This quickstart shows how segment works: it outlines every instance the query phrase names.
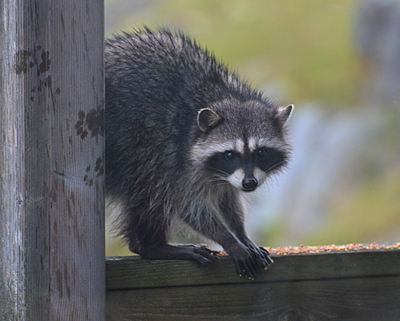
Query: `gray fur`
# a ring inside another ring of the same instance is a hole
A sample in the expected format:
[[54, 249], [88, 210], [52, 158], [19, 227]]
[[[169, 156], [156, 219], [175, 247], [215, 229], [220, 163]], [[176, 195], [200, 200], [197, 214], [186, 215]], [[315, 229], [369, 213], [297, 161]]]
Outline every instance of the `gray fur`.
[[[201, 265], [212, 263], [215, 258], [212, 252], [205, 247], [185, 246], [173, 246], [167, 243], [172, 224], [179, 221], [184, 223], [203, 236], [220, 244], [233, 259], [238, 273], [251, 278], [255, 277], [258, 268], [267, 268], [272, 262], [266, 250], [258, 247], [249, 239], [244, 229], [244, 219], [246, 212], [243, 200], [243, 190], [252, 190], [270, 174], [282, 168], [288, 162], [290, 147], [287, 142], [284, 124], [291, 114], [292, 106], [280, 108], [265, 98], [215, 60], [213, 56], [184, 35], [164, 29], [154, 32], [146, 28], [107, 41], [105, 54], [106, 60], [106, 151], [107, 193], [121, 200], [124, 207], [119, 219], [119, 231], [127, 240], [131, 251], [150, 259], [184, 259], [195, 260]], [[256, 162], [268, 164], [269, 153], [279, 161], [263, 171], [246, 164], [245, 159], [260, 157]], [[229, 167], [230, 172], [220, 170], [218, 166]], [[236, 169], [233, 164], [244, 166]], [[260, 174], [260, 178], [255, 177], [254, 173]]]

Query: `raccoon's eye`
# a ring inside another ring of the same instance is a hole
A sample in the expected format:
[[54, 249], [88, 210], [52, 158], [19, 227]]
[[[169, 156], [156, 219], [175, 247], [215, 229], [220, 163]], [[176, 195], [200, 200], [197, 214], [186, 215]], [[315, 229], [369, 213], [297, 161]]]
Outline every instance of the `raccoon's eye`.
[[257, 150], [257, 157], [262, 160], [266, 159], [268, 156], [268, 150], [266, 149], [261, 149]]
[[229, 161], [233, 160], [235, 157], [235, 156], [234, 152], [230, 151], [226, 151], [224, 154], [224, 158]]
[[278, 150], [273, 148], [269, 148], [265, 147], [266, 148], [261, 148], [255, 151], [254, 157], [256, 158], [257, 162], [257, 166], [262, 170], [266, 172], [284, 165], [285, 164], [286, 156], [284, 153]]

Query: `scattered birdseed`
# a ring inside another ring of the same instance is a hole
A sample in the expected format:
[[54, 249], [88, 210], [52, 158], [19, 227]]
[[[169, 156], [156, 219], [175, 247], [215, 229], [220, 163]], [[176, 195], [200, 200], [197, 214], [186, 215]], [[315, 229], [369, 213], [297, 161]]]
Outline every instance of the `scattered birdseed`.
[[315, 253], [327, 252], [342, 251], [347, 251], [371, 250], [394, 249], [400, 249], [400, 243], [390, 244], [391, 245], [385, 244], [373, 243], [369, 244], [365, 244], [351, 243], [353, 244], [341, 245], [334, 245], [336, 244], [321, 246], [306, 246], [302, 245], [298, 246], [292, 246], [273, 248], [269, 247], [265, 247], [270, 254], [285, 255], [292, 254]]

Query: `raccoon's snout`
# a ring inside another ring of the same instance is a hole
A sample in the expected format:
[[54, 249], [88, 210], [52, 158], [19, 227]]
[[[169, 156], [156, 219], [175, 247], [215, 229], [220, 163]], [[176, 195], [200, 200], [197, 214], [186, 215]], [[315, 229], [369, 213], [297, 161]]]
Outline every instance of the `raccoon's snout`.
[[258, 184], [258, 180], [254, 177], [250, 178], [247, 178], [243, 179], [242, 184], [243, 190], [247, 192], [249, 192], [253, 191], [257, 188]]

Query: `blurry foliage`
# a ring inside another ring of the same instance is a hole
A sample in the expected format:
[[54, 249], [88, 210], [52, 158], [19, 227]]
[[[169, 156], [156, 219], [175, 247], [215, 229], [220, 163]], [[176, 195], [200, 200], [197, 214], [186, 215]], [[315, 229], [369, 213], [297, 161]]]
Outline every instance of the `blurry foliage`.
[[[354, 0], [337, 0], [333, 1], [317, 0], [246, 0], [167, 0], [165, 1], [149, 1], [150, 5], [143, 7], [142, 1], [138, 1], [141, 15], [131, 11], [124, 17], [119, 16], [119, 29], [130, 30], [134, 27], [145, 25], [150, 27], [165, 26], [180, 29], [192, 36], [202, 45], [212, 50], [217, 57], [257, 87], [264, 89], [275, 100], [293, 102], [313, 100], [335, 108], [347, 107], [354, 104], [358, 95], [357, 91], [361, 70], [359, 62], [353, 50], [351, 21], [353, 17]], [[119, 4], [126, 5], [117, 0], [107, 0], [111, 13]]]
[[328, 227], [304, 239], [304, 244], [329, 244], [334, 243], [338, 244], [358, 242], [385, 241], [395, 235], [386, 235], [391, 232], [397, 234], [400, 223], [400, 166], [392, 169], [382, 176], [377, 176], [364, 184], [349, 195], [341, 197], [331, 209], [326, 224], [324, 225]]

